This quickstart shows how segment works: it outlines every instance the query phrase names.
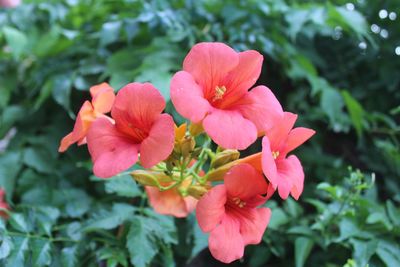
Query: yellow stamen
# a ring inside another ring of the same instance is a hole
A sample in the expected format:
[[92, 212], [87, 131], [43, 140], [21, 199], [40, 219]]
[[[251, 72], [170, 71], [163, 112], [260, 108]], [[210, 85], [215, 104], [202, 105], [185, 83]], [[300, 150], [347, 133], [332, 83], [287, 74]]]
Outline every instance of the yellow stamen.
[[215, 90], [215, 94], [213, 100], [214, 101], [222, 99], [224, 94], [225, 94], [226, 90], [227, 90], [225, 86], [220, 86], [222, 87], [216, 86]]
[[233, 204], [235, 204], [241, 208], [243, 208], [246, 204], [246, 202], [242, 201], [240, 198], [236, 197], [231, 200], [235, 203]]
[[276, 157], [279, 157], [280, 152], [278, 151], [273, 151], [272, 154], [273, 158], [276, 159], [278, 158]]

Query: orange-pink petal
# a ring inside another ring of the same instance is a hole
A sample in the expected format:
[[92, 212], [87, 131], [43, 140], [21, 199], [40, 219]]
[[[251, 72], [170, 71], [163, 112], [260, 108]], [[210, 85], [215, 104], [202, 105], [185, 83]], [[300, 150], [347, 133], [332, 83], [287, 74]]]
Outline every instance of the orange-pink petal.
[[205, 42], [194, 45], [184, 60], [183, 65], [183, 70], [190, 73], [203, 90], [206, 99], [210, 99], [213, 97], [216, 86], [224, 86], [221, 83], [227, 74], [237, 66], [239, 62], [239, 54], [225, 44], [216, 42], [212, 43]]
[[238, 198], [243, 201], [247, 201], [256, 196], [266, 194], [268, 185], [263, 176], [258, 172], [252, 166], [248, 164], [240, 164], [233, 167], [225, 174], [224, 178], [224, 182], [229, 198]]
[[224, 185], [217, 185], [204, 195], [199, 201], [196, 208], [196, 217], [200, 227], [204, 232], [209, 232], [213, 230], [221, 221], [225, 213], [225, 205], [227, 198], [226, 189]]
[[115, 99], [115, 96], [113, 88], [107, 83], [101, 83], [101, 84], [93, 86], [90, 89], [90, 93], [92, 97], [92, 104], [96, 112], [104, 114], [110, 112]]
[[140, 157], [141, 165], [146, 168], [152, 167], [161, 161], [166, 159], [171, 153], [173, 149], [174, 145], [175, 135], [174, 124], [173, 120], [171, 116], [167, 114], [159, 114], [151, 127], [150, 131], [147, 138], [142, 141], [140, 148]]
[[211, 106], [205, 98], [202, 88], [196, 83], [192, 75], [184, 71], [180, 71], [175, 74], [172, 78], [171, 83], [171, 99], [178, 113], [179, 113], [184, 117], [195, 123], [200, 122], [210, 110]]
[[286, 154], [298, 147], [309, 139], [315, 134], [314, 130], [302, 127], [297, 127], [290, 131], [290, 132], [287, 138], [283, 153]]
[[129, 168], [134, 164], [135, 164], [138, 158], [139, 144], [135, 143], [126, 135], [118, 131], [114, 124], [105, 118], [99, 118], [94, 122], [89, 130], [87, 137], [88, 147], [90, 153], [94, 164], [93, 169], [95, 175], [101, 178], [106, 178], [111, 177]]
[[187, 197], [182, 197], [179, 193], [176, 188], [169, 190], [161, 192], [158, 188], [146, 186], [146, 190], [149, 200], [150, 204], [157, 213], [167, 215], [171, 215], [180, 218], [187, 217], [194, 208], [197, 200], [189, 196]]
[[157, 117], [164, 109], [166, 104], [164, 99], [158, 90], [150, 83], [130, 83], [122, 88], [117, 94], [114, 105], [111, 112], [112, 116], [116, 123], [116, 127], [121, 131], [131, 136], [135, 141], [140, 142], [147, 137], [153, 123]]
[[257, 86], [245, 95], [241, 101], [239, 101], [238, 108], [245, 118], [249, 119], [251, 121], [256, 125], [258, 132], [264, 132], [268, 131], [276, 125], [283, 119], [284, 113], [281, 106], [279, 102], [275, 96], [270, 89], [264, 86]]
[[220, 224], [210, 233], [209, 242], [209, 247], [210, 251], [214, 258], [224, 263], [230, 263], [234, 261], [243, 257], [244, 251], [244, 244], [242, 236], [240, 233], [240, 225], [238, 220], [234, 217], [228, 216], [230, 215], [225, 215]]
[[236, 149], [241, 150], [245, 149], [253, 143], [257, 138], [257, 131], [256, 127], [250, 120], [246, 119], [242, 116], [240, 112], [233, 110], [224, 110], [214, 109], [203, 121], [203, 126], [206, 132], [211, 138], [212, 140], [220, 146], [227, 149]]

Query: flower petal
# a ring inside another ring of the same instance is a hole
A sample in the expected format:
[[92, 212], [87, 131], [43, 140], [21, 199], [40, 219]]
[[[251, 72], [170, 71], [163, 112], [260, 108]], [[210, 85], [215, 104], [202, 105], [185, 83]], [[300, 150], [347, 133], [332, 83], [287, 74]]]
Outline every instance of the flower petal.
[[233, 198], [237, 197], [244, 201], [249, 200], [254, 197], [258, 195], [262, 195], [266, 193], [268, 185], [263, 176], [258, 172], [252, 166], [248, 164], [240, 164], [231, 168], [229, 172], [224, 176], [224, 182], [229, 197]]
[[315, 134], [314, 130], [302, 127], [297, 127], [290, 131], [284, 147], [283, 154], [287, 155], [286, 154], [298, 147], [305, 142]]
[[209, 241], [209, 248], [211, 253], [213, 257], [220, 261], [224, 263], [230, 263], [235, 260], [242, 258], [244, 253], [244, 243], [242, 237], [240, 233], [240, 227], [239, 223], [236, 219], [226, 215], [222, 220], [221, 224], [214, 229], [210, 234]]
[[207, 115], [203, 122], [203, 126], [206, 132], [211, 138], [213, 141], [222, 147], [228, 149], [236, 149], [241, 150], [245, 149], [249, 146], [256, 140], [257, 136], [257, 130], [254, 124], [250, 121], [244, 118], [238, 111], [230, 110], [223, 110], [215, 109], [208, 115]]
[[112, 109], [112, 117], [115, 119], [117, 128], [127, 134], [133, 137], [136, 141], [140, 142], [146, 137], [150, 130], [153, 123], [157, 117], [163, 110], [166, 104], [164, 99], [158, 90], [150, 83], [130, 83], [121, 89], [117, 94], [114, 105]]
[[211, 107], [209, 103], [205, 98], [202, 89], [194, 80], [190, 73], [184, 71], [180, 71], [173, 76], [171, 82], [171, 99], [178, 113], [193, 122], [197, 123], [201, 121], [204, 117]]
[[141, 144], [140, 149], [140, 157], [141, 165], [146, 168], [152, 167], [156, 164], [165, 159], [170, 155], [173, 149], [175, 137], [174, 124], [172, 117], [168, 114], [160, 114], [157, 118], [152, 126], [148, 136]]
[[73, 131], [66, 136], [62, 139], [58, 151], [63, 152], [67, 150], [69, 146], [75, 143], [82, 141], [86, 136], [89, 128], [92, 123], [95, 119], [93, 111], [93, 107], [89, 101], [85, 101], [78, 113], [74, 126]]
[[[284, 112], [283, 116], [281, 121], [280, 121], [270, 130], [266, 132], [266, 135], [270, 141], [270, 143], [272, 151], [278, 151], [283, 152], [284, 146], [289, 134], [289, 133], [293, 127], [297, 119], [297, 115], [289, 112]], [[280, 157], [284, 157], [284, 153], [281, 153]]]
[[221, 85], [223, 85], [228, 89], [224, 95], [224, 101], [224, 105], [230, 105], [227, 103], [225, 103], [227, 101], [232, 103], [239, 99], [248, 91], [250, 87], [254, 85], [258, 78], [261, 72], [262, 67], [263, 57], [261, 54], [254, 50], [250, 50], [239, 53], [239, 62], [237, 66], [225, 77]]
[[96, 112], [102, 113], [104, 114], [110, 112], [114, 102], [115, 98], [115, 96], [113, 88], [107, 83], [101, 83], [101, 84], [93, 86], [90, 88], [90, 92], [92, 97], [92, 104]]
[[[146, 190], [149, 200], [150, 204], [157, 213], [167, 215], [171, 215], [180, 218], [186, 217], [194, 208], [191, 203], [188, 207], [186, 200], [186, 198], [194, 199], [191, 196], [184, 198], [177, 192], [176, 188], [169, 190], [161, 192], [158, 188], [154, 187], [146, 186]], [[192, 200], [187, 200], [188, 201], [192, 202]]]
[[227, 200], [226, 189], [224, 185], [217, 185], [204, 195], [199, 201], [196, 208], [196, 217], [199, 225], [203, 232], [209, 232], [213, 230], [221, 221], [225, 213], [225, 204]]
[[243, 239], [244, 245], [253, 244], [257, 244], [261, 242], [263, 235], [270, 220], [271, 212], [270, 208], [262, 208], [254, 209], [256, 208], [249, 209], [243, 208], [245, 209], [240, 209], [240, 216], [237, 217], [240, 223], [240, 232]]
[[279, 102], [275, 96], [270, 89], [264, 86], [257, 86], [245, 95], [239, 103], [237, 107], [243, 115], [246, 118], [253, 122], [256, 126], [259, 132], [264, 132], [269, 130], [272, 128], [283, 119], [283, 111], [281, 106]]
[[282, 160], [277, 161], [278, 174], [279, 178], [278, 185], [278, 193], [282, 199], [286, 199], [291, 192], [293, 196], [297, 200], [301, 194], [303, 190], [304, 182], [304, 174], [303, 169], [299, 160], [296, 156], [292, 155], [285, 159], [280, 159]]
[[190, 73], [194, 78], [195, 81], [200, 85], [203, 90], [205, 98], [209, 99], [213, 97], [216, 86], [224, 86], [221, 83], [227, 74], [237, 66], [239, 62], [239, 54], [225, 44], [216, 42], [213, 43], [209, 42], [205, 42], [194, 45], [186, 57], [183, 63], [183, 70]]
[[272, 154], [270, 142], [268, 137], [266, 135], [262, 140], [262, 166], [263, 172], [264, 174], [271, 183], [273, 188], [276, 189], [276, 188], [278, 184], [277, 168], [275, 160]]
[[107, 118], [99, 118], [94, 122], [90, 128], [87, 136], [88, 148], [94, 164], [93, 170], [95, 175], [102, 178], [107, 178], [115, 175], [131, 167], [138, 160], [138, 155], [139, 145], [135, 143], [125, 135], [117, 130], [115, 126]]

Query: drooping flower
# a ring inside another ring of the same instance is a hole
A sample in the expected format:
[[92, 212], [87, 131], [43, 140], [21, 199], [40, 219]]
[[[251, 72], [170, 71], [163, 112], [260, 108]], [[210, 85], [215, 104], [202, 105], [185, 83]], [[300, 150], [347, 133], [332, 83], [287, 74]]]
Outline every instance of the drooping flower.
[[174, 145], [174, 123], [172, 117], [167, 114], [161, 114], [166, 104], [164, 99], [157, 89], [151, 83], [130, 83], [121, 89], [118, 93], [111, 111], [111, 115], [115, 123], [105, 118], [99, 118], [94, 122], [90, 128], [87, 136], [88, 148], [94, 163], [93, 171], [96, 176], [103, 178], [111, 177], [127, 169], [137, 162], [140, 151], [140, 162], [143, 167], [149, 168], [160, 162], [168, 157], [172, 150]]
[[59, 152], [65, 152], [72, 144], [77, 143], [81, 145], [86, 143], [86, 136], [91, 125], [97, 118], [103, 117], [107, 118], [105, 114], [111, 111], [112, 106], [114, 102], [115, 96], [113, 88], [106, 83], [101, 83], [101, 84], [94, 86], [90, 88], [90, 93], [92, 97], [92, 101], [85, 101], [77, 115], [76, 121], [74, 125], [73, 131], [66, 136], [62, 139], [59, 148]]
[[[169, 190], [164, 191], [160, 191], [157, 187], [146, 186], [145, 188], [149, 199], [150, 204], [157, 213], [167, 215], [171, 215], [180, 218], [187, 217], [195, 208], [198, 200], [190, 196], [184, 196], [179, 192], [179, 188], [175, 187]], [[181, 183], [185, 186], [189, 186], [191, 182], [191, 179], [187, 179]], [[169, 186], [173, 181], [169, 183], [159, 183], [163, 186]]]
[[243, 257], [244, 247], [249, 244], [258, 244], [261, 240], [264, 232], [269, 222], [271, 214], [270, 209], [264, 207], [256, 208], [266, 202], [266, 198], [263, 195], [267, 194], [268, 185], [263, 176], [258, 172], [249, 164], [240, 164], [231, 168], [224, 178], [224, 184], [218, 185], [214, 187], [205, 195], [199, 201], [196, 208], [196, 215], [200, 228], [205, 232], [210, 232], [209, 241], [209, 248], [213, 256], [226, 264]]
[[[6, 201], [5, 200], [5, 192], [3, 188], [0, 188], [0, 208], [2, 209], [9, 210], [10, 208]], [[2, 211], [0, 211], [0, 217], [7, 218], [8, 218], [8, 216], [6, 212]]]
[[260, 75], [263, 58], [257, 51], [251, 50], [238, 53], [228, 46], [222, 43], [199, 43], [193, 47], [185, 59], [183, 65], [183, 71], [176, 72], [171, 81], [171, 99], [177, 111], [184, 117], [195, 123], [202, 123], [205, 131], [212, 139], [216, 143], [224, 148], [237, 149], [245, 149], [256, 140], [258, 133], [269, 129], [283, 116], [282, 107], [270, 89], [264, 86], [258, 86], [249, 91]]
[[263, 172], [271, 183], [274, 189], [278, 189], [278, 193], [282, 199], [286, 199], [290, 193], [297, 201], [303, 190], [304, 182], [304, 174], [302, 166], [298, 158], [293, 155], [287, 157], [287, 154], [305, 142], [315, 134], [314, 130], [302, 127], [299, 127], [292, 129], [297, 118], [297, 115], [289, 112], [285, 112], [283, 120], [275, 126], [272, 130], [268, 131], [266, 136], [262, 139], [262, 164]]

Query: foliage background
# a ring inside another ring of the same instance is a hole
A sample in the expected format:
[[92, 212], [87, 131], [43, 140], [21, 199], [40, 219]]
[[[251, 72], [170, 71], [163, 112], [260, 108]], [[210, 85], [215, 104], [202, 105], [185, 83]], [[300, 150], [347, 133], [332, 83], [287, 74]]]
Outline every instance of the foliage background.
[[[205, 249], [207, 238], [197, 227], [193, 216], [183, 220], [154, 214], [148, 207], [143, 190], [125, 175], [105, 181], [92, 176], [89, 156], [85, 148], [71, 148], [64, 156], [57, 153], [59, 139], [72, 129], [74, 115], [88, 96], [88, 87], [106, 80], [117, 89], [130, 81], [152, 81], [168, 100], [169, 80], [173, 72], [180, 69], [182, 60], [193, 44], [202, 41], [223, 41], [238, 50], [255, 49], [264, 54], [263, 74], [258, 83], [267, 84], [276, 93], [286, 110], [300, 114], [299, 124], [318, 130], [317, 135], [298, 152], [305, 168], [306, 178], [305, 191], [299, 202], [274, 199], [267, 204], [273, 209], [272, 220], [260, 245], [247, 247], [244, 261], [231, 264], [238, 266], [400, 266], [400, 184], [399, 120], [400, 106], [400, 56], [395, 53], [396, 46], [400, 51], [400, 6], [397, 0], [323, 1], [265, 0], [233, 1], [201, 0], [146, 1], [136, 0], [67, 0], [63, 1], [27, 1], [16, 9], [0, 9], [0, 185], [6, 189], [8, 202], [12, 209], [9, 220], [0, 222], [0, 266], [220, 266]], [[182, 121], [170, 104], [167, 109], [175, 114], [176, 122]], [[381, 9], [388, 10], [386, 16], [378, 17]], [[257, 150], [257, 144], [246, 152]]]

